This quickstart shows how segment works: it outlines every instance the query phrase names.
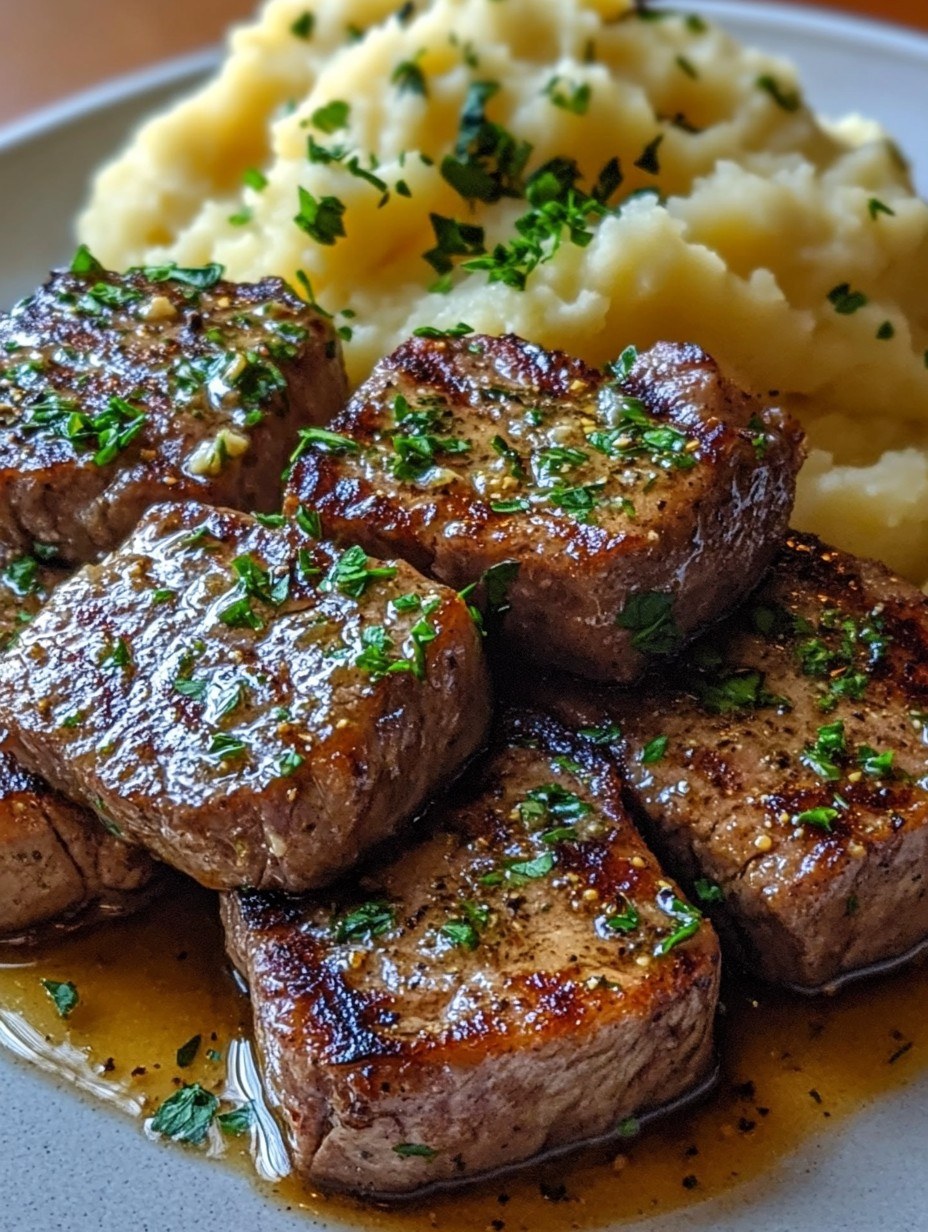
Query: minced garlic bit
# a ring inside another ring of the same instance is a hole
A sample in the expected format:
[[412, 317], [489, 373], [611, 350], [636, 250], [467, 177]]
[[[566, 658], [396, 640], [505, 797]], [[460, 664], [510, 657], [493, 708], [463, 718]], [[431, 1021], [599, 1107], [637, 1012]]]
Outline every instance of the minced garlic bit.
[[215, 477], [221, 474], [227, 459], [240, 457], [248, 450], [250, 442], [248, 437], [228, 429], [221, 429], [213, 439], [201, 441], [188, 459], [186, 469], [191, 475]]

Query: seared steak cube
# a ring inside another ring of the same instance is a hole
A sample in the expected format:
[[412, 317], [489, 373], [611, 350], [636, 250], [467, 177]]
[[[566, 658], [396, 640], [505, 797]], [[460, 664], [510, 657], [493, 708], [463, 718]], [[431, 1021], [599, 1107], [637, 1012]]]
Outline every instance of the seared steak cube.
[[9, 754], [0, 751], [0, 940], [27, 940], [51, 926], [68, 928], [136, 910], [147, 904], [162, 882], [161, 867], [143, 850], [108, 832], [93, 813], [73, 804], [53, 790], [42, 779], [24, 770]]
[[613, 724], [623, 732], [625, 772], [635, 799], [649, 822], [656, 846], [687, 885], [712, 906], [713, 916], [751, 969], [776, 982], [812, 989], [838, 982], [845, 976], [902, 956], [928, 938], [928, 600], [880, 566], [825, 547], [811, 536], [792, 534], [764, 584], [733, 619], [701, 642], [652, 690], [639, 697], [614, 691], [573, 690], [562, 681], [548, 686], [557, 711], [589, 726]]
[[609, 759], [545, 721], [524, 714], [510, 717], [489, 755], [471, 770], [449, 800], [432, 808], [428, 837], [396, 856], [381, 858], [333, 894], [297, 898], [248, 892], [222, 896], [229, 952], [250, 985], [258, 1043], [267, 1082], [284, 1118], [297, 1171], [313, 1183], [387, 1197], [476, 1175], [616, 1130], [625, 1119], [671, 1103], [707, 1079], [720, 959], [715, 934], [659, 870], [623, 811], [620, 781]]
[[520, 567], [509, 591], [504, 630], [524, 654], [591, 678], [622, 681], [636, 677], [652, 656], [665, 656], [732, 605], [758, 581], [786, 530], [801, 453], [799, 428], [783, 414], [748, 397], [721, 376], [714, 362], [696, 347], [660, 344], [638, 358], [629, 350], [608, 376], [560, 353], [544, 351], [517, 338], [473, 336], [462, 338], [413, 338], [381, 363], [325, 434], [307, 432], [288, 489], [289, 499], [318, 509], [327, 532], [342, 540], [358, 540], [373, 554], [395, 554], [458, 590], [475, 582], [488, 567], [511, 559]]
[[[49, 923], [67, 927], [135, 909], [147, 902], [161, 880], [155, 874], [158, 867], [143, 849], [131, 846], [107, 832], [93, 812], [75, 806], [34, 775], [24, 770], [9, 753], [0, 752], [0, 939], [28, 938]], [[0, 573], [0, 647], [5, 648], [34, 616], [53, 588], [67, 577], [67, 572], [47, 567], [35, 555], [6, 555]]]
[[27, 549], [34, 539], [53, 546], [64, 560], [74, 563], [95, 560], [118, 545], [148, 507], [159, 501], [188, 499], [268, 512], [279, 506], [281, 473], [301, 427], [325, 422], [345, 401], [346, 384], [337, 342], [331, 326], [276, 279], [241, 286], [220, 280], [221, 267], [187, 270], [166, 266], [119, 275], [102, 271], [85, 252], [76, 263], [84, 272], [61, 272], [0, 320], [0, 541]]
[[488, 683], [480, 641], [466, 604], [453, 592], [420, 576], [404, 563], [369, 561], [360, 548], [341, 551], [315, 538], [312, 519], [304, 513], [291, 523], [189, 504], [156, 506], [119, 551], [64, 583], [0, 664], [0, 721], [9, 727], [11, 751], [65, 794], [92, 807], [124, 835], [210, 887], [266, 886], [301, 889], [322, 884], [405, 821], [482, 744], [488, 720]]

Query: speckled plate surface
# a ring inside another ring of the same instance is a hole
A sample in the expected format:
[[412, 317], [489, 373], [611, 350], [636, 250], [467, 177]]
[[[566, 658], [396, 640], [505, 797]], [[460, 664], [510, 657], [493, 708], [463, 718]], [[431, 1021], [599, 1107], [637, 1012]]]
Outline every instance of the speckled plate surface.
[[[241, 1232], [288, 1232], [335, 1228], [274, 1205], [241, 1175], [182, 1150], [146, 1141], [136, 1124], [4, 1055], [0, 1056], [0, 1232], [184, 1232], [191, 1228]], [[626, 1232], [860, 1232], [924, 1232], [928, 1225], [928, 1082], [921, 1081], [873, 1104], [820, 1139], [806, 1139], [795, 1156], [756, 1182], [657, 1221], [622, 1225]], [[204, 54], [104, 87], [0, 134], [0, 301], [5, 305], [40, 282], [50, 266], [68, 256], [73, 246], [71, 225], [93, 167], [121, 144], [132, 125], [207, 72], [215, 57]], [[692, 5], [726, 25], [739, 37], [798, 61], [811, 102], [830, 117], [859, 110], [882, 121], [912, 159], [921, 192], [928, 192], [928, 129], [923, 118], [928, 94], [928, 40], [913, 33], [809, 11], [743, 0]]]

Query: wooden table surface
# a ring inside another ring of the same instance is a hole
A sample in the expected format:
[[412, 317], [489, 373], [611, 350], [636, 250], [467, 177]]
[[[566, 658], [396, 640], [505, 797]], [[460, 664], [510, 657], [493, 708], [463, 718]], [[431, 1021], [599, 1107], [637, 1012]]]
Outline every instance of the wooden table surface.
[[[249, 15], [256, 8], [256, 0], [0, 0], [0, 124], [110, 77], [217, 42], [226, 26]], [[818, 0], [818, 6], [859, 13], [928, 30], [928, 0]], [[699, 8], [698, 0], [686, 0], [684, 7]], [[742, 0], [747, 8], [757, 0]], [[802, 8], [802, 0], [791, 0]]]

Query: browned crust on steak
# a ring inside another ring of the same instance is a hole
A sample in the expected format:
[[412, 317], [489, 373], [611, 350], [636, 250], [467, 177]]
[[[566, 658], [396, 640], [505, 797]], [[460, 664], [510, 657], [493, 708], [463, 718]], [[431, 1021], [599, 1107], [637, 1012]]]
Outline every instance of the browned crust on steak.
[[[641, 697], [551, 681], [545, 686], [548, 704], [564, 718], [588, 724], [615, 722], [624, 732], [622, 758], [631, 792], [646, 817], [656, 845], [687, 886], [700, 877], [718, 885], [725, 898], [712, 914], [747, 966], [770, 980], [813, 990], [906, 953], [928, 936], [928, 605], [922, 593], [873, 561], [859, 560], [823, 545], [811, 536], [792, 533], [764, 584], [738, 615], [697, 647]], [[730, 676], [750, 683], [750, 673], [759, 673], [768, 702], [720, 713], [708, 690]], [[813, 748], [823, 728], [841, 723], [847, 752], [833, 763], [839, 774], [832, 782], [811, 766], [803, 750]], [[894, 757], [887, 773], [861, 767], [863, 747]], [[667, 752], [659, 761], [642, 764], [644, 747], [661, 735], [668, 738]], [[836, 809], [827, 827], [793, 819], [820, 808]]]
[[[463, 1179], [616, 1129], [623, 1118], [666, 1104], [697, 1084], [709, 1070], [719, 960], [715, 934], [695, 916], [692, 936], [657, 954], [679, 924], [658, 905], [674, 892], [623, 812], [620, 778], [607, 758], [549, 722], [525, 713], [507, 717], [493, 750], [429, 816], [430, 835], [391, 861], [386, 854], [331, 896], [298, 899], [244, 892], [223, 897], [229, 953], [250, 984], [264, 1073], [285, 1120], [297, 1169], [314, 1183], [377, 1195], [401, 1195], [439, 1182]], [[522, 807], [554, 784], [587, 811], [570, 822], [554, 821], [578, 837], [544, 842], [553, 817], [524, 819]], [[386, 930], [367, 936], [344, 931], [363, 900], [389, 905]], [[552, 868], [532, 876], [501, 876], [502, 869], [551, 856]], [[634, 909], [638, 919], [624, 935], [604, 921]], [[472, 937], [440, 930], [471, 919]], [[407, 1152], [403, 1144], [428, 1148], [424, 1155]]]
[[[281, 473], [301, 427], [325, 422], [344, 402], [348, 388], [333, 327], [276, 278], [249, 285], [219, 281], [201, 290], [170, 277], [155, 281], [138, 271], [124, 276], [96, 270], [86, 274], [58, 272], [41, 289], [0, 319], [0, 541], [28, 550], [34, 539], [54, 546], [62, 559], [75, 564], [95, 559], [117, 546], [149, 506], [164, 500], [191, 500], [269, 512], [279, 506]], [[123, 399], [123, 425], [144, 414], [142, 429], [109, 461], [97, 463], [101, 438], [70, 436], [69, 410], [91, 418], [108, 412], [113, 398]], [[109, 306], [93, 296], [116, 296]]]
[[[91, 807], [128, 837], [213, 889], [246, 885], [303, 889], [323, 884], [416, 813], [436, 785], [454, 776], [483, 740], [489, 720], [488, 679], [479, 637], [463, 600], [405, 566], [370, 562], [389, 577], [371, 576], [357, 597], [326, 581], [343, 554], [289, 522], [269, 527], [241, 513], [186, 504], [155, 507], [120, 551], [61, 586], [0, 665], [0, 721], [9, 726], [12, 752], [71, 798]], [[383, 672], [367, 666], [366, 638], [381, 629], [388, 637]], [[412, 631], [427, 625], [417, 672]], [[253, 589], [283, 587], [277, 599], [260, 598]]]
[[[625, 379], [612, 379], [561, 353], [549, 352], [516, 337], [474, 336], [459, 339], [411, 339], [381, 363], [329, 427], [353, 443], [349, 448], [311, 442], [297, 463], [286, 490], [291, 505], [301, 501], [320, 511], [326, 531], [341, 541], [360, 541], [372, 554], [397, 555], [458, 590], [476, 581], [487, 568], [506, 560], [519, 561], [519, 574], [510, 589], [504, 632], [523, 654], [594, 679], [630, 680], [642, 672], [657, 641], [618, 621], [632, 599], [655, 592], [672, 602], [671, 644], [690, 637], [748, 594], [769, 563], [787, 527], [802, 450], [800, 429], [788, 416], [747, 396], [723, 377], [712, 359], [696, 347], [661, 343], [639, 357]], [[431, 441], [434, 466], [405, 458], [410, 436]], [[630, 406], [644, 418], [628, 434], [618, 430]]]
[[[22, 768], [9, 753], [0, 751], [0, 940], [35, 941], [52, 924], [60, 930], [138, 909], [156, 893], [160, 880], [155, 862], [140, 848], [134, 848], [107, 833], [93, 814], [76, 806], [51, 789], [45, 781]], [[0, 551], [0, 645], [4, 650], [39, 610], [51, 591], [68, 576], [67, 571], [47, 567], [33, 557]]]

